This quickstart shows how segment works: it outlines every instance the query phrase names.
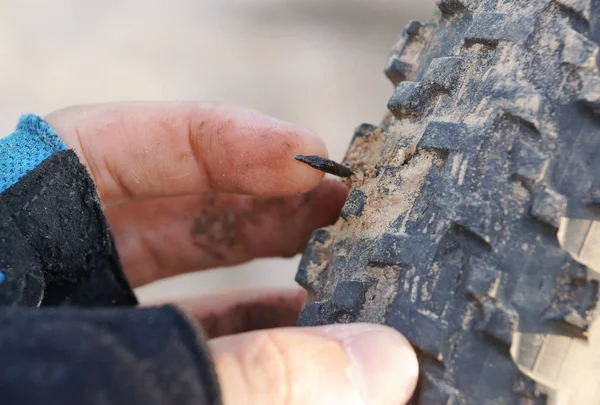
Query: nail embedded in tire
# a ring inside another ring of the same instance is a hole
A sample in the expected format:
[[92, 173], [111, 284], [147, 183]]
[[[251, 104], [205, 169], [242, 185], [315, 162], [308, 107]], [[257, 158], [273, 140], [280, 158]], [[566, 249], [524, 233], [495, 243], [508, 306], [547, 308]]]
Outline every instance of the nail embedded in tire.
[[334, 161], [317, 156], [313, 155], [309, 156], [301, 155], [297, 155], [293, 157], [299, 161], [308, 165], [317, 170], [340, 177], [349, 177], [353, 175], [354, 171], [348, 167]]

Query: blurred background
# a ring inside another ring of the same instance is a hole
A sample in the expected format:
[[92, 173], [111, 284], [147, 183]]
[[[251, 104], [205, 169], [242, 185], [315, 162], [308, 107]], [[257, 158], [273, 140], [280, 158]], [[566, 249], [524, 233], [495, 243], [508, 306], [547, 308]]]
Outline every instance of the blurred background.
[[[382, 73], [389, 49], [405, 24], [411, 19], [428, 20], [435, 6], [433, 0], [132, 0], [0, 0], [0, 135], [11, 132], [20, 114], [27, 112], [42, 114], [73, 104], [129, 100], [208, 100], [244, 105], [314, 130], [325, 139], [333, 159], [341, 159], [355, 127], [362, 122], [379, 123], [393, 88]], [[299, 257], [291, 259], [258, 260], [242, 266], [185, 275], [151, 284], [136, 290], [141, 300], [167, 299], [176, 294], [194, 294], [209, 290], [246, 286], [292, 286]]]

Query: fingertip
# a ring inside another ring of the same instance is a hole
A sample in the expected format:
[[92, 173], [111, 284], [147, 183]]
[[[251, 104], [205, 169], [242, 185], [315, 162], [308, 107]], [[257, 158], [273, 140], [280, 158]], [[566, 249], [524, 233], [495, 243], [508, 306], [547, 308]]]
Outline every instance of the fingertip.
[[353, 364], [353, 377], [368, 404], [388, 404], [400, 402], [404, 403], [409, 400], [416, 386], [419, 368], [418, 361], [415, 353], [407, 339], [391, 327], [380, 325], [359, 324], [351, 328], [341, 340]]
[[272, 185], [277, 184], [278, 188], [273, 190], [273, 194], [278, 195], [291, 195], [306, 192], [315, 188], [326, 175], [322, 172], [297, 161], [294, 157], [297, 155], [316, 155], [324, 157], [328, 157], [328, 151], [325, 143], [322, 138], [313, 132], [307, 129], [300, 128], [288, 123], [284, 123], [286, 130], [282, 131], [280, 126], [271, 141], [270, 148], [275, 150], [272, 156], [274, 165], [271, 169], [271, 174], [277, 176], [277, 181], [269, 183]]
[[265, 115], [257, 111], [244, 109], [243, 113], [230, 111], [226, 114], [236, 114], [237, 119], [240, 126], [237, 130], [243, 134], [243, 144], [239, 153], [232, 152], [236, 147], [226, 146], [231, 156], [238, 155], [242, 157], [238, 163], [238, 168], [246, 172], [244, 187], [250, 187], [250, 194], [265, 196], [282, 196], [302, 193], [315, 188], [324, 177], [323, 173], [295, 160], [294, 156], [300, 154], [328, 157], [328, 151], [324, 140], [310, 129], [300, 127], [285, 121]]
[[298, 133], [300, 137], [304, 142], [294, 153], [289, 156], [290, 172], [290, 179], [294, 180], [292, 184], [299, 193], [308, 191], [314, 188], [321, 182], [325, 175], [324, 173], [296, 160], [294, 157], [297, 155], [314, 155], [328, 158], [329, 154], [325, 143], [323, 139], [313, 132], [306, 129], [299, 129]]

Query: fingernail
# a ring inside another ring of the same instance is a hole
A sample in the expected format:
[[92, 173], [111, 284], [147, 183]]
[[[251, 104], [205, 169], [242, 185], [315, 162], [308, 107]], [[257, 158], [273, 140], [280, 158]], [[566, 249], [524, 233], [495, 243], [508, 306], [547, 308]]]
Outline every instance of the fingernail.
[[388, 405], [404, 403], [410, 398], [415, 387], [418, 376], [418, 364], [416, 356], [408, 341], [400, 334], [391, 328], [379, 325], [359, 324], [330, 325], [327, 335], [340, 339], [352, 363], [351, 377], [367, 405]]

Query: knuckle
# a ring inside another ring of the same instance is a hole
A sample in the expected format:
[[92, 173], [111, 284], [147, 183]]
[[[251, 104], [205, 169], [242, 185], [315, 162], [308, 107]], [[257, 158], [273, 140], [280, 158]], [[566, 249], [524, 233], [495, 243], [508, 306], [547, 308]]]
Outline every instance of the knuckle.
[[[296, 368], [293, 361], [293, 357], [285, 348], [277, 334], [271, 331], [262, 331], [253, 335], [252, 341], [249, 342], [251, 349], [245, 357], [243, 367], [247, 370], [246, 375], [249, 375], [255, 385], [263, 388], [269, 396], [269, 400], [277, 404], [290, 404], [290, 396], [296, 377]], [[260, 371], [257, 374], [257, 366]]]

